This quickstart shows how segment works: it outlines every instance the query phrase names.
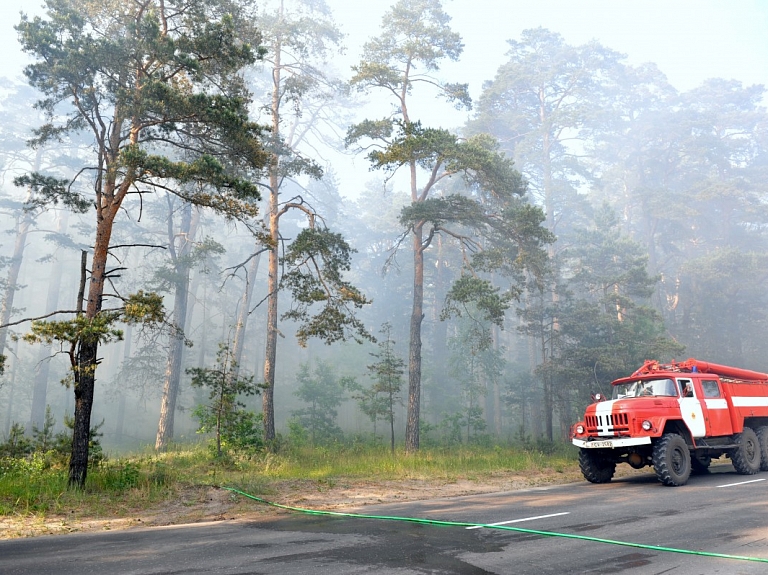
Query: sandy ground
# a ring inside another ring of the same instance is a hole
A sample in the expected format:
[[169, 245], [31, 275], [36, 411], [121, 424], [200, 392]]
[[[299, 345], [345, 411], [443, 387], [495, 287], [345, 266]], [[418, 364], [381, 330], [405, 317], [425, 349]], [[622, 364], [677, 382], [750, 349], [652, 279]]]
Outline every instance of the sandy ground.
[[[303, 508], [330, 510], [358, 510], [368, 505], [516, 490], [539, 485], [564, 483], [583, 480], [580, 474], [551, 472], [532, 475], [519, 475], [502, 473], [476, 480], [462, 479], [454, 481], [414, 480], [367, 482], [341, 480], [330, 485], [326, 482], [306, 481], [287, 481], [274, 486], [274, 495], [264, 497], [276, 503]], [[0, 539], [80, 532], [113, 530], [218, 520], [255, 519], [287, 512], [235, 494], [227, 490], [208, 487], [189, 487], [178, 493], [178, 497], [170, 503], [166, 501], [155, 507], [138, 511], [122, 510], [117, 517], [82, 517], [73, 511], [68, 514], [12, 516], [0, 517]]]

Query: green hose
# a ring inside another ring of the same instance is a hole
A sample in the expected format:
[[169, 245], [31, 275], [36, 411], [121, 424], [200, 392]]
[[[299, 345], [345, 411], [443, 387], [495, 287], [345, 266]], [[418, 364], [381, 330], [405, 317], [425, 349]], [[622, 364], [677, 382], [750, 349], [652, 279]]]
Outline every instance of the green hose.
[[726, 559], [768, 563], [768, 558], [763, 558], [674, 548], [621, 541], [573, 534], [527, 529], [502, 525], [494, 525], [404, 517], [372, 515], [341, 512], [315, 510], [289, 506], [268, 501], [231, 487], [222, 486], [221, 488], [273, 507], [313, 515], [385, 520], [401, 521], [427, 525], [432, 525], [466, 527], [481, 527], [549, 537], [556, 537], [623, 546], [649, 550]]

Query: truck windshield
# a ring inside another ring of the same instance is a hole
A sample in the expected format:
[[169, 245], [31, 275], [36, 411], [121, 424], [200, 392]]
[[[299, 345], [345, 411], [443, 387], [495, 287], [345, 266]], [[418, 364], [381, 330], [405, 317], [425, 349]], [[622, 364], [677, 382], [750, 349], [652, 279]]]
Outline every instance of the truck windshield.
[[640, 397], [659, 396], [674, 397], [678, 395], [676, 386], [671, 379], [653, 379], [649, 380], [638, 380], [620, 384], [613, 387], [612, 399], [618, 399]]

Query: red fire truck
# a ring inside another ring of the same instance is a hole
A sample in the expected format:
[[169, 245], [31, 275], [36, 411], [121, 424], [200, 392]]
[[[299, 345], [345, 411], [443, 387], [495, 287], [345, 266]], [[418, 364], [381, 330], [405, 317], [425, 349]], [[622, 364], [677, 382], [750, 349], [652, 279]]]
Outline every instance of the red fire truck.
[[593, 403], [587, 407], [584, 419], [572, 427], [572, 443], [580, 448], [579, 459], [580, 469], [587, 480], [594, 483], [604, 483], [612, 480], [617, 463], [627, 463], [635, 469], [653, 465], [658, 478], [664, 485], [677, 486], [685, 484], [692, 473], [705, 473], [712, 459], [725, 455], [729, 457], [737, 473], [749, 475], [768, 470], [768, 374], [689, 359], [685, 361], [665, 364], [649, 360], [632, 375], [612, 381], [612, 396], [610, 400], [597, 394]]

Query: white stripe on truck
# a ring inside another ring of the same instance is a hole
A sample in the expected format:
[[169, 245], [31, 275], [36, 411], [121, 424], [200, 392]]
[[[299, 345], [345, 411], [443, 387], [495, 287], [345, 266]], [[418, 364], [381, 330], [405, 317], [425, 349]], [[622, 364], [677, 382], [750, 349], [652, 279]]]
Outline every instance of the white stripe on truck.
[[732, 400], [735, 407], [768, 407], [768, 397], [741, 397], [733, 396]]

